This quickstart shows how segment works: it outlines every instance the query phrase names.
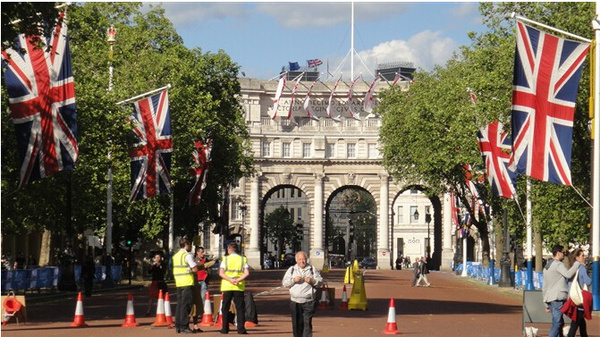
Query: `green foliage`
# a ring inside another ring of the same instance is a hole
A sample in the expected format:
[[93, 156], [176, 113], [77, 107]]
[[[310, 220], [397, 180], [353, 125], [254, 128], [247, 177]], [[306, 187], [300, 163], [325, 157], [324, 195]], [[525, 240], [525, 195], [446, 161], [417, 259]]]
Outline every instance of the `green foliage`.
[[15, 40], [19, 34], [23, 33], [28, 36], [48, 36], [52, 30], [59, 14], [59, 10], [55, 8], [56, 3], [52, 2], [3, 2], [1, 9], [2, 35], [2, 44], [3, 48], [16, 48]]
[[277, 256], [280, 256], [285, 245], [293, 245], [296, 240], [297, 240], [296, 229], [294, 225], [294, 220], [286, 207], [280, 206], [270, 213], [266, 215], [264, 222], [266, 234], [265, 234], [271, 243], [277, 246], [278, 253]]
[[[510, 128], [510, 115], [515, 42], [514, 23], [508, 16], [513, 11], [521, 15], [570, 32], [591, 38], [593, 31], [588, 27], [594, 13], [593, 3], [481, 3], [480, 8], [484, 22], [490, 30], [480, 34], [469, 33], [473, 43], [469, 46], [463, 46], [459, 55], [455, 55], [445, 66], [436, 68], [431, 72], [420, 72], [416, 74], [414, 83], [406, 93], [395, 86], [382, 95], [383, 99], [378, 111], [382, 116], [381, 141], [383, 145], [384, 164], [394, 177], [412, 183], [425, 185], [428, 193], [441, 193], [451, 186], [465, 204], [469, 206], [461, 164], [482, 164], [477, 144], [476, 131], [495, 119], [504, 123], [506, 128]], [[532, 182], [533, 224], [540, 229], [546, 244], [574, 242], [585, 242], [589, 232], [586, 228], [588, 209], [586, 203], [581, 200], [574, 188], [539, 182]], [[589, 199], [590, 164], [589, 159], [589, 133], [587, 129], [587, 99], [589, 95], [589, 69], [586, 61], [582, 74], [574, 123], [572, 173], [574, 187], [579, 190]], [[511, 201], [511, 232], [522, 238], [524, 232], [523, 217], [516, 204]], [[495, 214], [500, 214], [500, 199], [493, 197], [487, 183], [486, 194]], [[525, 182], [521, 177], [518, 184], [519, 204], [525, 205]], [[474, 223], [483, 235], [484, 251], [487, 244], [487, 221]], [[477, 105], [471, 105], [466, 89], [471, 87], [478, 97]]]
[[[68, 11], [68, 25], [78, 113], [78, 136], [80, 156], [72, 175], [73, 187], [73, 224], [78, 233], [88, 226], [102, 233], [106, 223], [107, 170], [111, 166], [113, 175], [112, 187], [114, 238], [129, 229], [146, 238], [165, 237], [170, 215], [171, 196], [167, 195], [130, 203], [130, 168], [128, 152], [132, 139], [131, 126], [125, 121], [132, 111], [129, 105], [117, 106], [116, 102], [171, 84], [169, 95], [173, 141], [171, 176], [173, 187], [175, 235], [196, 236], [201, 222], [215, 222], [218, 216], [217, 205], [222, 201], [221, 186], [234, 182], [250, 173], [252, 165], [250, 145], [241, 107], [236, 97], [241, 89], [237, 77], [240, 68], [224, 52], [202, 53], [200, 49], [188, 50], [171, 23], [164, 15], [164, 10], [158, 6], [142, 13], [140, 3], [81, 3], [70, 7]], [[7, 110], [2, 112], [2, 215], [3, 229], [16, 232], [25, 228], [55, 226], [58, 230], [65, 227], [64, 172], [31, 184], [20, 190], [15, 189], [18, 183], [18, 161], [12, 127]], [[201, 204], [190, 209], [186, 204], [187, 196], [193, 182], [188, 173], [194, 141], [208, 136], [213, 139], [212, 163]], [[112, 60], [105, 32], [112, 24], [117, 31]], [[109, 91], [109, 65], [114, 67], [112, 90]], [[36, 200], [49, 202], [38, 203], [36, 210], [29, 210]], [[4, 90], [2, 94], [3, 103], [7, 102]]]

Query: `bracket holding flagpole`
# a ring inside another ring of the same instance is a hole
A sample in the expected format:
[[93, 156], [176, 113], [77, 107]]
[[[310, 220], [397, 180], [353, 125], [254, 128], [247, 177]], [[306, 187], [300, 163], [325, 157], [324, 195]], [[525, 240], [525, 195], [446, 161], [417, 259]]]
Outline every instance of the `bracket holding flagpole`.
[[171, 88], [172, 86], [171, 84], [167, 84], [166, 86], [138, 95], [121, 101], [116, 103], [116, 105], [122, 105], [140, 98], [151, 95], [157, 92], [163, 91]]
[[510, 16], [510, 18], [514, 18], [522, 21], [537, 25], [539, 26], [570, 37], [580, 40], [584, 42], [591, 43], [591, 40], [580, 36], [575, 34], [570, 33], [563, 30], [558, 29], [544, 24], [518, 15], [514, 12], [512, 12]]

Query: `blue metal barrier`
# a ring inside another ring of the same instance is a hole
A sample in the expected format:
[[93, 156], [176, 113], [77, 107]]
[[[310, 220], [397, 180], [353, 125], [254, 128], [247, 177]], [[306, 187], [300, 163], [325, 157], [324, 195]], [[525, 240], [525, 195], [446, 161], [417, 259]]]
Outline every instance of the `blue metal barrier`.
[[[482, 279], [483, 280], [489, 280], [490, 275], [491, 271], [489, 267], [485, 267], [478, 263], [473, 263], [467, 260], [467, 274], [469, 277]], [[524, 286], [527, 279], [527, 270], [525, 267], [523, 270], [515, 271], [511, 269], [511, 277], [513, 277], [515, 281], [515, 286]], [[543, 272], [533, 272], [533, 282], [534, 288], [538, 289], [542, 289], [543, 285]], [[495, 281], [497, 284], [499, 281], [501, 272], [500, 268], [494, 268], [493, 272]], [[461, 262], [455, 269], [456, 274], [461, 274], [464, 266]]]

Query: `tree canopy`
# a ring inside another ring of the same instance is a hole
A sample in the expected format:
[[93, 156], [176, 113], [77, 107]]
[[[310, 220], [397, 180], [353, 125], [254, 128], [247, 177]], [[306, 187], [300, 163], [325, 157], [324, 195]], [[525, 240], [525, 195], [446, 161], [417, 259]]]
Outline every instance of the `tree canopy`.
[[[588, 26], [594, 14], [593, 3], [481, 3], [480, 10], [488, 30], [481, 34], [469, 33], [472, 43], [465, 47], [443, 66], [438, 66], [432, 72], [418, 71], [409, 90], [405, 92], [394, 86], [384, 93], [378, 111], [382, 116], [382, 127], [380, 137], [383, 147], [384, 164], [394, 177], [425, 186], [429, 195], [447, 192], [451, 187], [469, 209], [463, 164], [483, 166], [475, 132], [492, 121], [501, 121], [509, 130], [510, 120], [514, 51], [515, 47], [514, 20], [508, 18], [513, 11], [521, 15], [570, 32], [591, 38], [593, 33]], [[573, 188], [532, 180], [533, 226], [541, 231], [545, 244], [587, 242], [588, 205], [578, 196], [576, 189], [589, 199], [590, 164], [589, 153], [590, 142], [587, 127], [587, 100], [589, 96], [589, 65], [586, 61], [579, 89], [574, 126], [572, 166]], [[525, 221], [516, 204], [511, 201], [511, 231], [522, 236]], [[485, 194], [495, 214], [500, 215], [500, 200], [492, 195], [487, 182]], [[487, 245], [487, 223], [490, 219], [483, 217], [474, 223], [483, 235], [484, 252]], [[525, 206], [525, 179], [521, 176], [517, 187], [519, 204]], [[468, 89], [472, 89], [477, 97], [477, 105], [470, 101]]]
[[[173, 144], [172, 162], [170, 175], [172, 179], [176, 235], [196, 235], [202, 222], [215, 222], [218, 217], [217, 207], [222, 199], [221, 187], [249, 174], [252, 166], [252, 157], [242, 109], [237, 99], [240, 89], [237, 79], [240, 68], [224, 51], [203, 53], [200, 48], [187, 49], [160, 6], [142, 10], [140, 3], [80, 3], [69, 6], [67, 14], [72, 64], [75, 82], [80, 157], [73, 172], [61, 172], [49, 178], [33, 182], [17, 190], [19, 162], [8, 110], [2, 111], [2, 228], [8, 233], [19, 233], [32, 228], [64, 229], [67, 221], [66, 191], [70, 180], [72, 191], [72, 223], [77, 234], [90, 227], [102, 235], [106, 224], [107, 171], [110, 164], [113, 171], [113, 221], [115, 228], [114, 238], [131, 228], [148, 238], [162, 238], [169, 223], [170, 196], [165, 195], [150, 199], [130, 203], [130, 169], [128, 151], [131, 144], [131, 126], [125, 120], [133, 112], [129, 105], [117, 106], [116, 102], [171, 84], [169, 95]], [[208, 176], [208, 183], [199, 206], [189, 207], [185, 203], [193, 181], [188, 173], [194, 141], [209, 136], [213, 143], [211, 166]], [[106, 31], [112, 24], [117, 31], [112, 64], [114, 69], [112, 90], [108, 90], [109, 84], [109, 45], [106, 40]], [[2, 95], [3, 103], [8, 106], [7, 96], [3, 88]]]

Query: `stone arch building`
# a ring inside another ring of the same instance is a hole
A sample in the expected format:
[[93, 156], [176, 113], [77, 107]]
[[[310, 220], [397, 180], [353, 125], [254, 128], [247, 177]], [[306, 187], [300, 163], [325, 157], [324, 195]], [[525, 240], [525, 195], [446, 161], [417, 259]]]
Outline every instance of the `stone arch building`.
[[[308, 252], [312, 265], [323, 266], [327, 248], [324, 244], [326, 207], [334, 192], [345, 187], [356, 186], [369, 192], [376, 204], [377, 232], [375, 257], [379, 269], [390, 269], [399, 254], [413, 257], [426, 255], [428, 245], [434, 267], [449, 268], [453, 258], [455, 238], [449, 214], [449, 198], [445, 194], [431, 199], [419, 192], [423, 187], [407, 182], [393, 181], [383, 166], [378, 142], [381, 123], [379, 116], [364, 112], [362, 102], [370, 85], [364, 81], [355, 85], [351, 102], [348, 98], [349, 86], [344, 83], [340, 84], [333, 96], [332, 117], [339, 117], [339, 122], [328, 116], [326, 110], [334, 82], [319, 82], [313, 87], [309, 105], [318, 120], [307, 117], [304, 105], [308, 89], [312, 82], [300, 82], [295, 101], [291, 107], [291, 88], [289, 84], [281, 97], [277, 119], [271, 119], [277, 81], [264, 81], [241, 77], [241, 102], [250, 134], [255, 160], [255, 176], [241, 179], [231, 191], [230, 227], [244, 236], [244, 252], [252, 268], [261, 268], [264, 252], [261, 233], [267, 197], [278, 187], [286, 186], [300, 189], [307, 201], [301, 213], [306, 235], [302, 247]], [[375, 88], [376, 92], [391, 85], [383, 81]], [[350, 109], [361, 117], [359, 121], [350, 115]], [[424, 215], [430, 212], [431, 222], [426, 224]], [[401, 81], [397, 85], [405, 88], [410, 84]], [[291, 108], [292, 119], [286, 119]]]

